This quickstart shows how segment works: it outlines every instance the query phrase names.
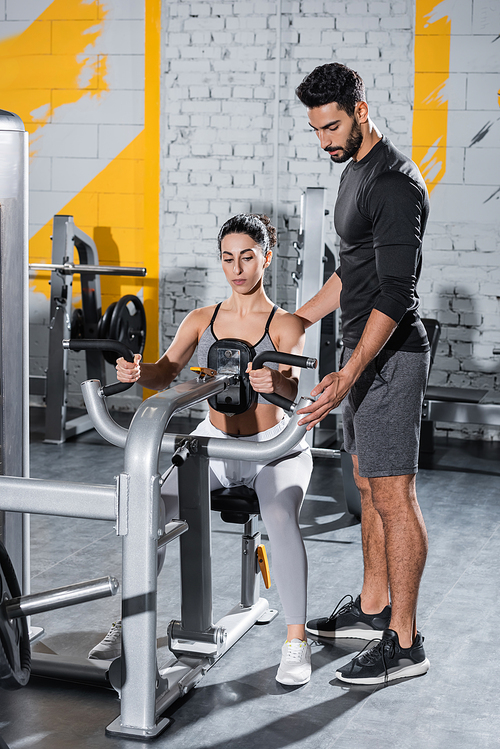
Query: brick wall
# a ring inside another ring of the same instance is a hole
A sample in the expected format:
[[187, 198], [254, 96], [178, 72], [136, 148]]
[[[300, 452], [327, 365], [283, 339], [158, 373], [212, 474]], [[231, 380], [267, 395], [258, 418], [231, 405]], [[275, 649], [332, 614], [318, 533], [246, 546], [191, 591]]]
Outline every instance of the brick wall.
[[[273, 212], [277, 193], [279, 244], [267, 282], [271, 294], [287, 309], [295, 308], [295, 288], [292, 282], [301, 192], [308, 186], [327, 187], [330, 214], [326, 219], [326, 242], [335, 251], [339, 247], [331, 216], [342, 166], [333, 165], [320, 150], [293, 89], [315, 65], [334, 60], [346, 62], [364, 77], [372, 119], [395, 144], [422, 164], [431, 189], [431, 215], [425, 242], [425, 264], [420, 286], [423, 314], [438, 317], [444, 329], [431, 380], [435, 384], [486, 388], [494, 400], [499, 395], [499, 358], [491, 352], [499, 342], [499, 146], [500, 4], [484, 0], [462, 0], [458, 3], [417, 0], [368, 2], [324, 0], [199, 1], [163, 0], [160, 277], [160, 350], [166, 349], [187, 311], [225, 297], [227, 291], [217, 258], [216, 239], [218, 228], [228, 216], [241, 211]], [[77, 65], [92, 65], [97, 77], [75, 77], [80, 99], [55, 111], [38, 139], [31, 166], [32, 254], [37, 240], [49, 248], [50, 216], [79, 200], [74, 219], [81, 227], [92, 176], [130, 142], [132, 160], [138, 158], [131, 141], [141, 130], [143, 121], [143, 59], [139, 43], [143, 36], [144, 3], [137, 0], [56, 4], [43, 0], [0, 0], [0, 35], [5, 55], [16, 34], [19, 56], [23, 38], [31, 56], [35, 38], [43, 55], [43, 20], [66, 23], [69, 11], [90, 23], [93, 12], [98, 23], [89, 30], [107, 29], [85, 64], [74, 42], [64, 49]], [[40, 372], [46, 363], [47, 294], [32, 289], [33, 340], [33, 371]], [[26, 87], [24, 121], [43, 116], [46, 110], [31, 102], [32, 89], [13, 82], [8, 90], [4, 81], [3, 106], [14, 108]], [[500, 430], [442, 425], [439, 429], [486, 438], [500, 438]], [[144, 264], [132, 254], [120, 233], [120, 257], [111, 259], [124, 264]], [[132, 217], [133, 210], [122, 210], [123, 216], [107, 221], [115, 232]], [[429, 77], [429, 96], [417, 90], [418, 75]], [[73, 398], [79, 400], [80, 370], [72, 373]], [[98, 226], [102, 218], [89, 214], [82, 228]], [[129, 178], [118, 179], [117, 193], [131, 189]], [[448, 51], [444, 64], [435, 53], [441, 41]], [[135, 244], [155, 253], [156, 245], [138, 239]], [[53, 80], [48, 88], [69, 89]], [[281, 5], [278, 48], [277, 7]], [[439, 122], [438, 134], [425, 124]], [[32, 259], [47, 259], [40, 248]], [[119, 296], [121, 291], [112, 288], [108, 298]], [[58, 7], [64, 12], [60, 19], [53, 16]], [[275, 117], [277, 92], [279, 97], [279, 117]], [[78, 43], [93, 43], [80, 35]], [[418, 51], [422, 41], [424, 65]], [[442, 90], [434, 79], [446, 81]], [[61, 76], [67, 69], [55, 66]], [[280, 70], [278, 87], [277, 52]]]
[[[148, 0], [147, 9], [143, 0], [0, 0], [0, 56], [4, 62], [0, 88], [1, 107], [19, 114], [30, 136], [30, 262], [49, 263], [52, 255], [52, 218], [55, 213], [73, 215], [77, 226], [96, 242], [101, 265], [147, 266], [148, 280], [103, 275], [100, 282], [102, 311], [124, 294], [138, 294], [145, 303], [150, 319], [147, 344], [155, 357], [157, 352], [158, 262], [157, 241], [151, 241], [151, 226], [157, 225], [158, 186], [144, 177], [149, 142], [154, 142], [153, 127], [155, 102], [148, 95], [146, 62], [160, 46], [159, 36], [149, 35], [148, 51], [145, 55], [146, 28], [151, 28], [151, 18], [160, 7], [161, 0]], [[30, 374], [43, 376], [48, 364], [48, 344], [50, 273], [43, 271], [30, 273]], [[68, 400], [70, 406], [83, 406], [80, 384], [87, 377], [83, 354], [70, 354]], [[73, 307], [82, 307], [78, 274], [73, 285]], [[129, 393], [125, 407], [135, 404]], [[35, 397], [31, 400], [38, 405], [43, 399]], [[153, 155], [158, 165], [158, 147]], [[109, 367], [109, 377], [114, 379], [114, 371]], [[143, 393], [135, 395], [136, 406]], [[151, 175], [151, 158], [147, 164]], [[159, 105], [157, 96], [156, 123]]]
[[[291, 277], [296, 255], [291, 245], [297, 237], [301, 191], [310, 186], [327, 186], [329, 206], [332, 210], [342, 167], [334, 166], [318, 147], [316, 138], [308, 126], [305, 110], [294, 95], [295, 86], [318, 64], [338, 59], [356, 68], [366, 81], [372, 115], [384, 131], [402, 148], [411, 148], [412, 3], [302, 2], [283, 0], [281, 17], [280, 112], [278, 124], [274, 117], [276, 82], [277, 2], [168, 3], [165, 10], [163, 153], [162, 304], [162, 336], [164, 348], [168, 345], [186, 311], [225, 297], [228, 291], [218, 264], [215, 239], [219, 227], [229, 215], [242, 211], [265, 212], [272, 216], [275, 179], [273, 156], [274, 127], [278, 126], [279, 152], [278, 182], [279, 204], [278, 218], [279, 246], [268, 281], [270, 294], [272, 273], [277, 273], [277, 301], [289, 310], [295, 309], [295, 290]], [[332, 249], [338, 244], [331, 216], [326, 219], [326, 241]]]
[[[432, 384], [490, 390], [487, 401], [500, 402], [500, 357], [493, 354], [493, 348], [500, 344], [500, 213], [499, 209], [500, 139], [499, 119], [500, 43], [497, 30], [500, 26], [500, 5], [482, 0], [465, 0], [449, 8], [443, 3], [435, 9], [429, 20], [436, 25], [444, 20], [443, 13], [449, 12], [449, 75], [443, 94], [448, 108], [446, 148], [446, 172], [431, 194], [431, 211], [425, 246], [425, 264], [420, 289], [424, 314], [438, 318], [442, 325], [441, 341], [431, 377]], [[476, 425], [459, 426], [439, 423], [438, 430], [452, 435], [486, 439], [500, 439], [499, 428]]]
[[[412, 154], [415, 18], [420, 9], [418, 0], [390, 2], [333, 2], [283, 0], [281, 7], [281, 58], [279, 122], [274, 117], [276, 82], [276, 2], [170, 2], [166, 5], [163, 91], [162, 300], [162, 346], [167, 347], [180, 319], [191, 309], [225, 297], [225, 288], [217, 261], [215, 239], [219, 225], [231, 214], [241, 211], [272, 211], [275, 180], [272, 142], [279, 127], [278, 213], [279, 247], [273, 270], [277, 275], [277, 302], [293, 311], [296, 297], [290, 274], [296, 263], [292, 243], [297, 236], [300, 195], [306, 186], [327, 186], [329, 205], [332, 209], [342, 167], [333, 165], [320, 150], [293, 89], [317, 65], [337, 59], [357, 70], [365, 81], [371, 117], [402, 151]], [[451, 24], [450, 72], [447, 83], [448, 117], [446, 174], [431, 196], [432, 211], [425, 244], [425, 266], [420, 287], [423, 315], [439, 317], [444, 332], [432, 376], [433, 384], [485, 387], [499, 394], [498, 359], [491, 352], [499, 337], [498, 166], [498, 75], [500, 68], [500, 43], [491, 32], [498, 14], [493, 5], [479, 0], [466, 0], [458, 5], [437, 4], [425, 23], [447, 13]], [[450, 433], [499, 438], [499, 429], [438, 425]], [[331, 214], [326, 220], [326, 241], [332, 249], [338, 246]]]

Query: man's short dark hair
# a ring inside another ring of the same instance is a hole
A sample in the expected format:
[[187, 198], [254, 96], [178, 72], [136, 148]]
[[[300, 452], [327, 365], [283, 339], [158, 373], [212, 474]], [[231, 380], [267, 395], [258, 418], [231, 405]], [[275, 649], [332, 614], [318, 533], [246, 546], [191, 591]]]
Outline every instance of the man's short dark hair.
[[355, 105], [361, 101], [366, 101], [364, 84], [362, 79], [355, 71], [340, 63], [335, 62], [319, 66], [306, 76], [296, 90], [296, 94], [301, 102], [310, 109], [322, 106], [334, 102], [351, 117], [354, 115]]

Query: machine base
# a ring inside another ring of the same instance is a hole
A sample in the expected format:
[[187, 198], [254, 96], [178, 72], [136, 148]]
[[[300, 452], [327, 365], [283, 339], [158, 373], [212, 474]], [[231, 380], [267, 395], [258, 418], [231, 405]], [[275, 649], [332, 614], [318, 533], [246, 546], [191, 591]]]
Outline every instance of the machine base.
[[122, 736], [134, 740], [152, 740], [156, 738], [169, 726], [172, 721], [168, 718], [161, 718], [152, 729], [140, 729], [132, 727], [123, 726], [120, 717], [118, 717], [106, 727], [105, 732], [107, 736]]

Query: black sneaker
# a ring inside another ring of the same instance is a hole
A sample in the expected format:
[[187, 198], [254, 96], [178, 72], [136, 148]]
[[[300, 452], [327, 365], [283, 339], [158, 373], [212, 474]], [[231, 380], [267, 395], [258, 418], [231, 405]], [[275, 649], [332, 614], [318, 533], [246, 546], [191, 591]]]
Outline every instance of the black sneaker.
[[[361, 608], [360, 595], [354, 601], [351, 595], [347, 595], [342, 599], [329, 617], [310, 620], [306, 625], [306, 631], [317, 636], [327, 638], [354, 638], [366, 640], [381, 638], [384, 631], [389, 627], [391, 615], [391, 606], [386, 606], [379, 614], [364, 614]], [[345, 599], [351, 600], [344, 604]]]
[[340, 680], [348, 683], [369, 685], [387, 682], [397, 679], [412, 677], [424, 674], [429, 670], [430, 664], [425, 655], [423, 644], [424, 638], [418, 631], [413, 644], [410, 648], [401, 648], [397, 633], [389, 628], [383, 634], [382, 639], [370, 649], [363, 651], [343, 667], [336, 671], [336, 677]]

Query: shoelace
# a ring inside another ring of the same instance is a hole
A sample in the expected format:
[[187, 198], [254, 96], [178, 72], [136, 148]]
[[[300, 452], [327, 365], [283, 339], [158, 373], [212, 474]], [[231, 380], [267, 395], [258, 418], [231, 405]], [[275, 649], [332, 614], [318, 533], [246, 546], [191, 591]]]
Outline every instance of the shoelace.
[[[345, 595], [340, 601], [332, 613], [328, 618], [328, 621], [332, 621], [339, 616], [345, 613], [349, 613], [354, 605], [354, 601], [351, 595]], [[346, 604], [342, 605], [346, 599], [350, 599]]]
[[113, 623], [111, 628], [104, 639], [103, 643], [112, 643], [121, 636], [121, 622]]
[[303, 643], [293, 643], [289, 642], [288, 645], [286, 655], [286, 662], [291, 663], [300, 662], [302, 657], [302, 651], [305, 646]]
[[[362, 660], [363, 664], [368, 666], [374, 664], [381, 658], [384, 668], [384, 677], [386, 683], [388, 680], [388, 670], [386, 656], [389, 661], [394, 656], [395, 650], [395, 642], [392, 640], [371, 640], [365, 647], [355, 658]], [[373, 642], [375, 645], [370, 648]]]

